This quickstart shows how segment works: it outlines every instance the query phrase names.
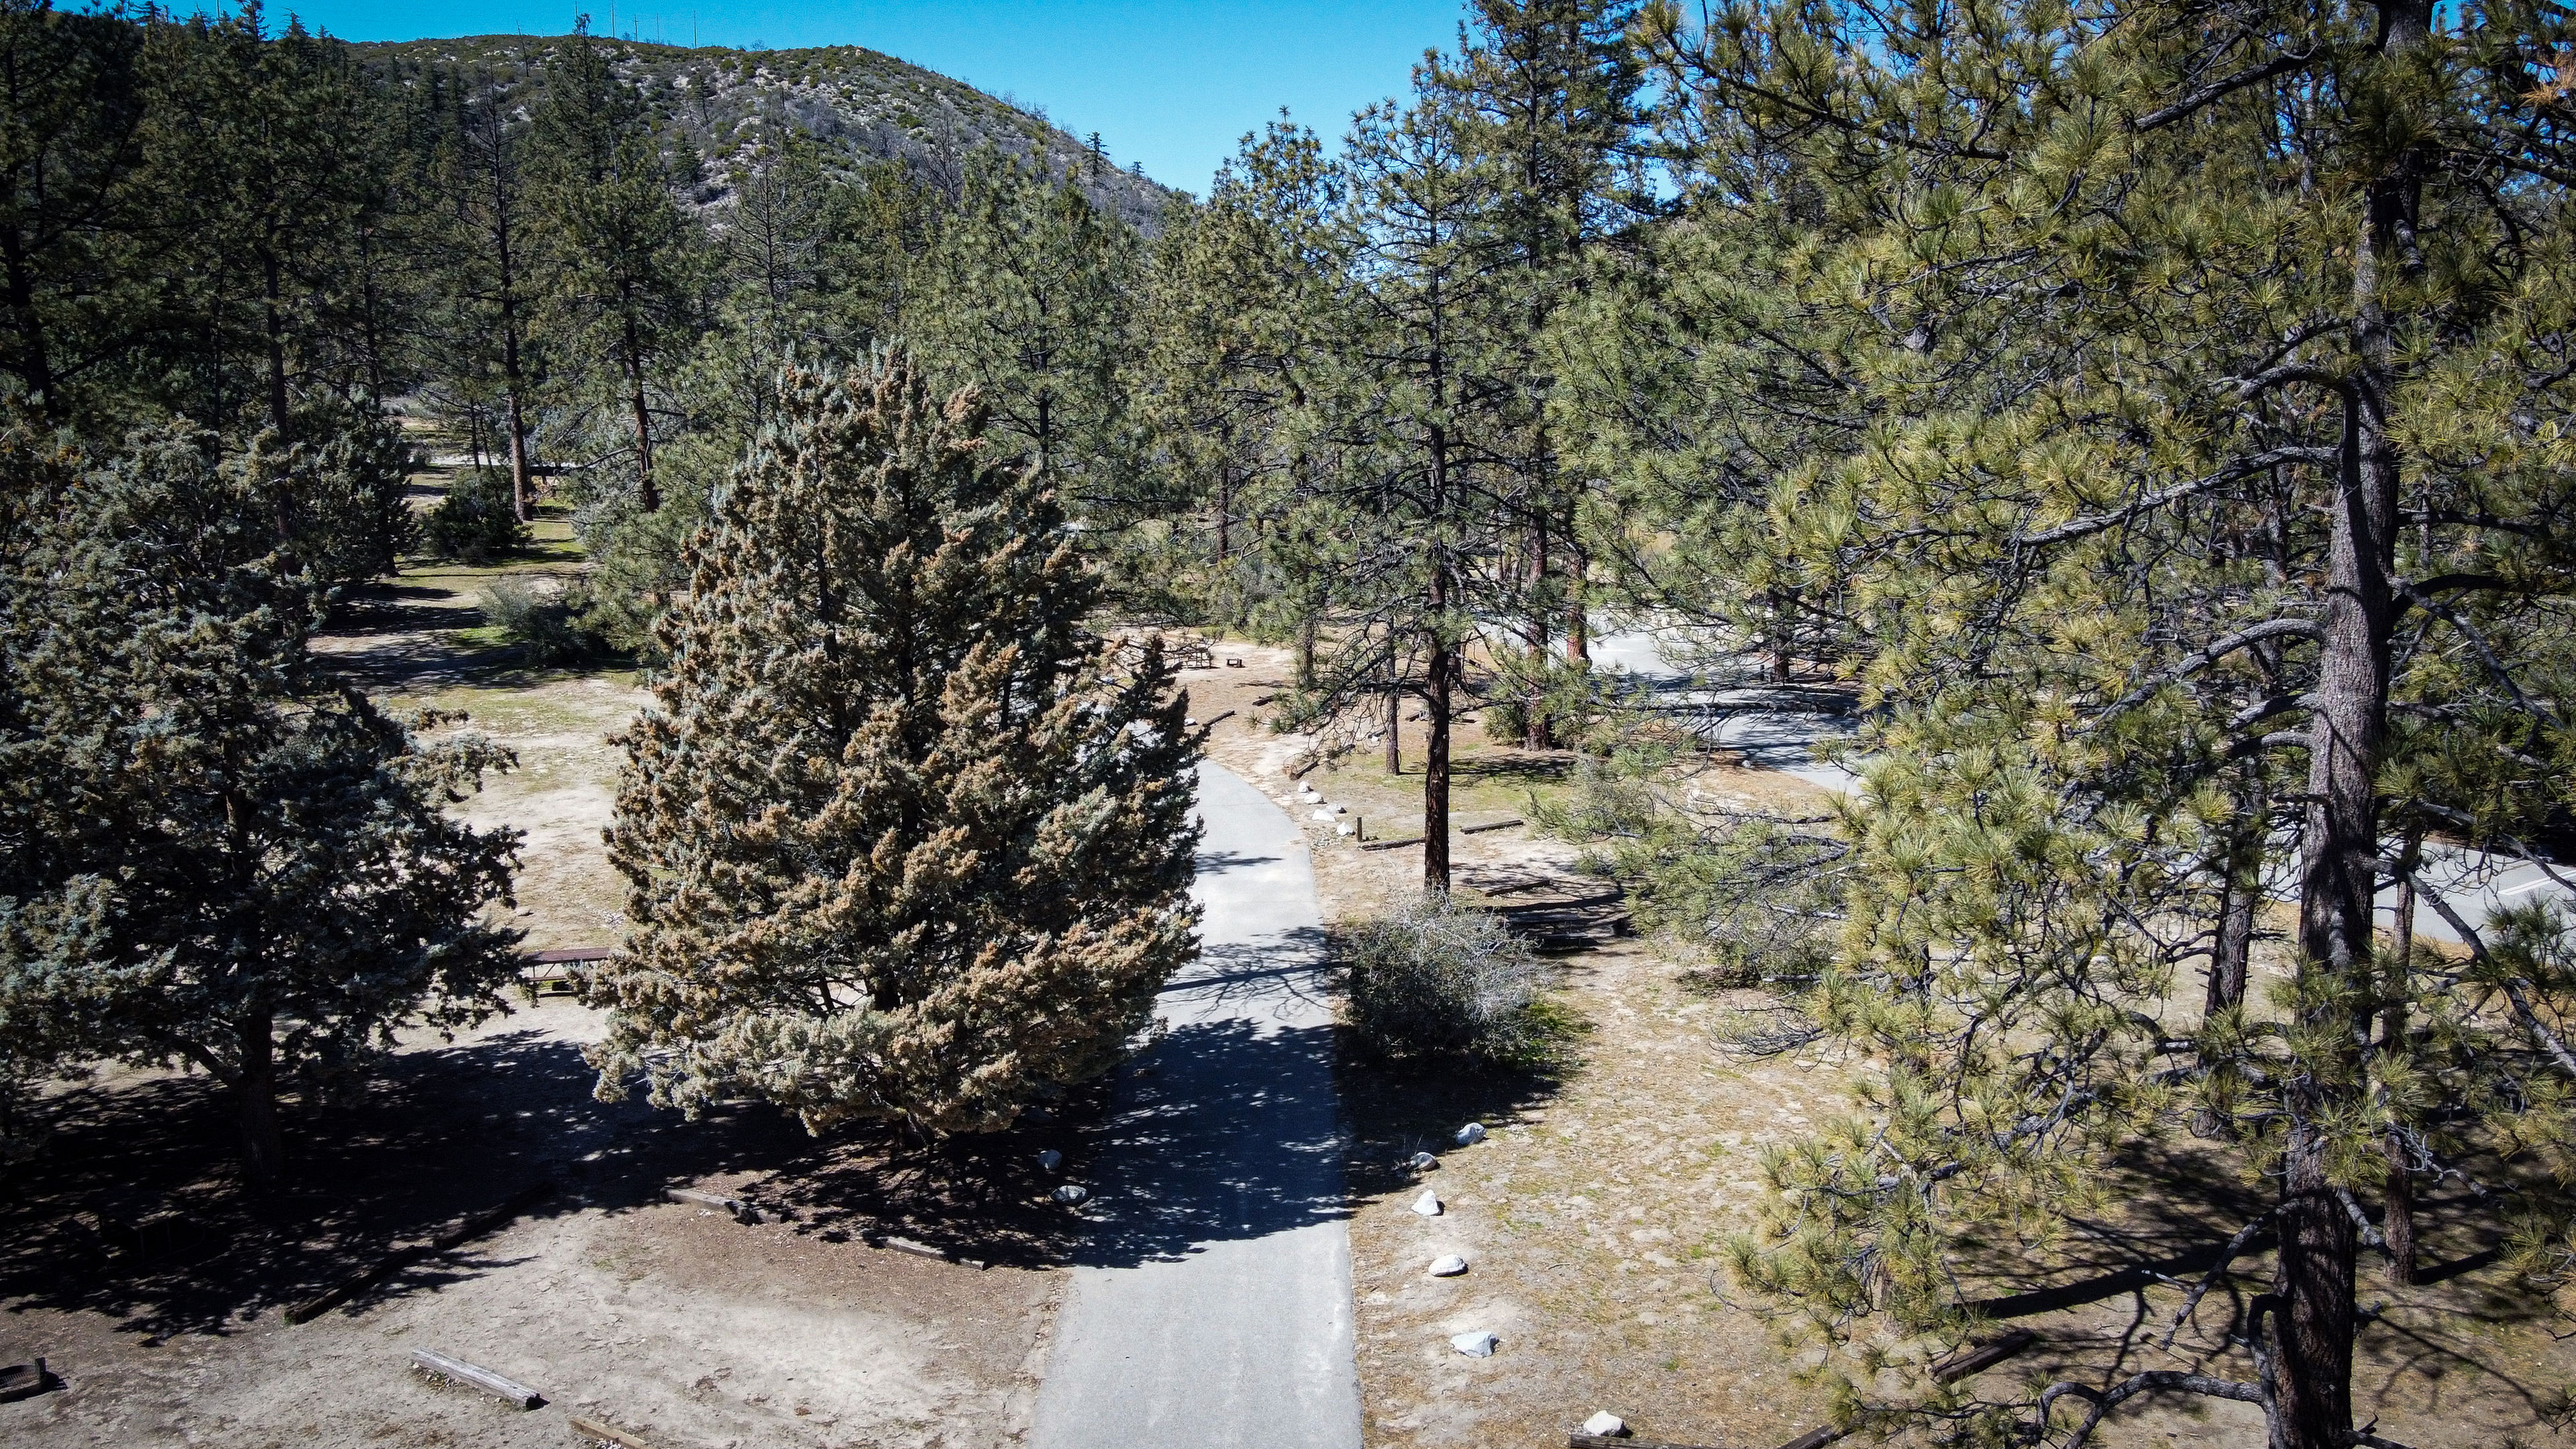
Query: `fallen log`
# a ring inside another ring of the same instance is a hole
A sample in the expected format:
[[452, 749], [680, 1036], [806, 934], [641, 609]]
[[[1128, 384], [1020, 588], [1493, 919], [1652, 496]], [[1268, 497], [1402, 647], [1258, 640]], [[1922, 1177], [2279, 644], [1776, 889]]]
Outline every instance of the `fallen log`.
[[621, 1449], [655, 1449], [649, 1442], [628, 1432], [585, 1416], [572, 1415], [568, 1425], [576, 1434], [599, 1442], [617, 1446]]
[[544, 1402], [543, 1396], [530, 1388], [495, 1372], [432, 1350], [415, 1349], [410, 1359], [416, 1369], [460, 1382], [525, 1410], [536, 1408]]
[[475, 1216], [426, 1243], [396, 1249], [314, 1297], [288, 1309], [284, 1317], [289, 1324], [303, 1324], [420, 1261], [455, 1248], [510, 1221], [534, 1203], [553, 1191], [554, 1183], [547, 1181], [532, 1185], [494, 1209]]
[[[1458, 832], [1463, 835], [1472, 835], [1525, 825], [1524, 821], [1518, 818], [1513, 818], [1505, 821], [1462, 827]], [[1623, 1441], [1632, 1443], [1636, 1441]]]
[[1408, 846], [1424, 844], [1424, 836], [1416, 836], [1390, 840], [1366, 842], [1360, 844], [1360, 849], [1373, 851], [1393, 849]]
[[1231, 708], [1205, 721], [1205, 728], [1212, 728], [1216, 725], [1230, 718], [1234, 717], [1237, 712]]
[[763, 1219], [760, 1209], [746, 1201], [706, 1191], [666, 1186], [665, 1193], [670, 1200], [726, 1211], [745, 1224], [759, 1224]]
[[1568, 1434], [1567, 1443], [1568, 1449], [1723, 1449], [1723, 1446], [1691, 1445], [1626, 1437], [1587, 1434], [1577, 1432]]
[[985, 1260], [964, 1257], [954, 1251], [891, 1234], [870, 1234], [864, 1240], [872, 1247], [954, 1263], [979, 1270], [986, 1270], [990, 1264]]

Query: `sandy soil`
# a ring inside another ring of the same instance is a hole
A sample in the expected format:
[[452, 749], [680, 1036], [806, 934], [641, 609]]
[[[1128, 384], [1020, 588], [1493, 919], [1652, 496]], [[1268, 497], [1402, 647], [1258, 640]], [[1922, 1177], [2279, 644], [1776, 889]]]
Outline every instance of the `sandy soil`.
[[[1690, 964], [1631, 939], [1566, 959], [1559, 997], [1588, 1023], [1575, 1068], [1554, 1079], [1386, 1068], [1344, 1051], [1359, 1356], [1369, 1446], [1554, 1446], [1597, 1409], [1612, 1410], [1646, 1438], [1735, 1449], [1781, 1444], [1825, 1419], [1824, 1394], [1795, 1374], [1796, 1356], [1728, 1280], [1720, 1255], [1761, 1194], [1760, 1155], [1846, 1105], [1849, 1063], [1819, 1051], [1759, 1060], [1732, 1048], [1731, 1018], [1772, 1003], [1759, 991], [1695, 991], [1680, 979]], [[2141, 1161], [2167, 1156], [2156, 1178], [2204, 1185], [2188, 1202], [2146, 1188], [2030, 1256], [2010, 1255], [1965, 1279], [1997, 1322], [2036, 1330], [2039, 1344], [1987, 1373], [1990, 1393], [2068, 1377], [2099, 1386], [2151, 1367], [2251, 1376], [2246, 1357], [2223, 1342], [2244, 1295], [2213, 1294], [2168, 1353], [2155, 1344], [2213, 1248], [2260, 1207], [2259, 1187], [2188, 1142], [2140, 1145]], [[2561, 1387], [2576, 1380], [2576, 1343], [2555, 1340], [2548, 1308], [2515, 1295], [2494, 1262], [2492, 1233], [2459, 1201], [2426, 1202], [2428, 1286], [2381, 1289], [2377, 1262], [2364, 1262], [2364, 1301], [2382, 1308], [2363, 1333], [2355, 1384], [2361, 1418], [2418, 1449], [2565, 1443], [2547, 1416]], [[1251, 700], [1287, 679], [1285, 652], [1219, 642], [1246, 667], [1186, 674], [1199, 717], [1241, 711], [1219, 727], [1211, 752], [1308, 820], [1287, 773], [1315, 743], [1247, 725]], [[1379, 745], [1368, 744], [1302, 776], [1382, 838], [1419, 829], [1420, 740], [1407, 732], [1404, 776], [1385, 775]], [[1530, 794], [1562, 790], [1572, 759], [1494, 747], [1466, 727], [1457, 814], [1468, 826], [1523, 813]], [[1328, 921], [1356, 919], [1419, 888], [1418, 851], [1371, 852], [1309, 820]], [[2221, 1400], [2133, 1403], [2096, 1434], [2100, 1446], [2239, 1445], [2262, 1441], [2258, 1410]], [[1573, 849], [1519, 828], [1456, 838], [1458, 884], [1471, 895], [1572, 878]], [[1823, 808], [1823, 792], [1785, 774], [1718, 767], [1701, 783], [1740, 802], [1796, 813]], [[1478, 1361], [1452, 1351], [1448, 1336], [1479, 1329], [1501, 1336], [1497, 1354]], [[1465, 1277], [1430, 1279], [1431, 1259], [1454, 1251], [1472, 1264]], [[1493, 1136], [1462, 1150], [1450, 1138], [1465, 1121], [1485, 1122]], [[1407, 1209], [1426, 1184], [1446, 1208], [1429, 1220]], [[1428, 1175], [1405, 1165], [1426, 1148], [1442, 1159]]]

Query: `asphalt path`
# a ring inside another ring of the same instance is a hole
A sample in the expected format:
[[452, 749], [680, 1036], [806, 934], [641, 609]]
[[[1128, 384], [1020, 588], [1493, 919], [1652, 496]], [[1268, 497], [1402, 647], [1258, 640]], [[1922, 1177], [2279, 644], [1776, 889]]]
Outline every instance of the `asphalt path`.
[[[1713, 742], [1740, 752], [1749, 764], [1790, 774], [1838, 793], [1856, 792], [1861, 781], [1849, 768], [1821, 758], [1821, 747], [1852, 732], [1855, 719], [1816, 706], [1804, 691], [1766, 689], [1722, 653], [1702, 659], [1689, 630], [1641, 628], [1600, 634], [1591, 647], [1596, 666], [1619, 671], [1642, 696], [1682, 715]], [[2547, 866], [2517, 857], [2436, 844], [2425, 847], [2419, 878], [2473, 929], [2484, 932], [2497, 913], [2510, 907], [2549, 902], [2576, 916], [2576, 867]], [[2421, 936], [2458, 943], [2463, 935], [2429, 905], [2419, 905], [2414, 929]], [[2270, 895], [2285, 902], [2298, 899], [2294, 863], [2278, 862], [2265, 884]], [[2377, 897], [2383, 926], [2394, 926], [2398, 891], [2390, 884]], [[2398, 854], [2394, 838], [2385, 845], [2388, 859]]]
[[1035, 1449], [1359, 1449], [1362, 1428], [1354, 1351], [1352, 1290], [1320, 909], [1304, 837], [1284, 812], [1242, 779], [1211, 763], [1200, 767], [1201, 844], [1194, 894], [1203, 907], [1201, 961], [1167, 987], [1156, 1009], [1169, 1031], [1122, 1073], [1105, 1143], [1089, 1157], [1091, 1232], [1076, 1257], [1035, 1409]]

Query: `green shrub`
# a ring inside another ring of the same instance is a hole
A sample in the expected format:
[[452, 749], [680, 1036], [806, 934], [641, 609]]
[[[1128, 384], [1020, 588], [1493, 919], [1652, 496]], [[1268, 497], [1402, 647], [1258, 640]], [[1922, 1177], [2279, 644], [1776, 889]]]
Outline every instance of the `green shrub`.
[[487, 564], [527, 545], [527, 528], [516, 519], [511, 476], [503, 469], [479, 468], [460, 471], [451, 483], [444, 498], [424, 519], [422, 534], [427, 547], [436, 554], [473, 565]]
[[1550, 1009], [1541, 994], [1547, 971], [1525, 942], [1513, 937], [1494, 916], [1435, 894], [1409, 904], [1390, 916], [1364, 921], [1346, 933], [1344, 951], [1350, 970], [1350, 1020], [1365, 1046], [1384, 1057], [1455, 1056], [1520, 1067], [1541, 1064], [1570, 1025], [1562, 1012]]
[[1479, 706], [1480, 722], [1483, 733], [1488, 740], [1507, 745], [1520, 745], [1526, 738], [1527, 715], [1524, 703], [1518, 699], [1493, 699]]
[[542, 593], [521, 579], [504, 577], [493, 579], [480, 593], [478, 601], [485, 619], [505, 641], [521, 650], [522, 661], [535, 667], [573, 662], [594, 651], [599, 642], [576, 623], [570, 602], [559, 592]]

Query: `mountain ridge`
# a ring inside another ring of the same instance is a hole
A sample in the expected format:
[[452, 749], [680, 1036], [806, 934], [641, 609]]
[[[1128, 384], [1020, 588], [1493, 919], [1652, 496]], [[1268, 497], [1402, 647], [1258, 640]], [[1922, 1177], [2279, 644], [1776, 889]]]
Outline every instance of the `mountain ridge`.
[[[607, 50], [618, 76], [637, 88], [656, 115], [695, 146], [716, 191], [698, 198], [703, 205], [721, 203], [722, 175], [752, 149], [762, 125], [784, 123], [806, 132], [851, 160], [898, 161], [931, 183], [954, 190], [964, 160], [981, 145], [1042, 167], [1052, 179], [1070, 179], [1100, 210], [1151, 234], [1167, 206], [1185, 194], [1116, 164], [1046, 119], [1042, 108], [1027, 109], [900, 58], [855, 45], [762, 50], [683, 46], [596, 37], [591, 42]], [[350, 43], [360, 57], [517, 73], [520, 84], [531, 84], [570, 36], [488, 36]]]

